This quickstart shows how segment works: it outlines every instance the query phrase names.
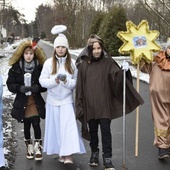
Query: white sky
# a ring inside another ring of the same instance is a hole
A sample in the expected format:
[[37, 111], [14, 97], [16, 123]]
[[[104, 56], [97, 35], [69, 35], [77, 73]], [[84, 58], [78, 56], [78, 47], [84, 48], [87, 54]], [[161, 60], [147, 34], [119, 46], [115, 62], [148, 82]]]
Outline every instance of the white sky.
[[[14, 8], [20, 12], [20, 13], [25, 15], [25, 18], [23, 18], [29, 22], [27, 23], [29, 23], [35, 19], [35, 15], [36, 9], [39, 5], [44, 4], [49, 4], [53, 2], [52, 0], [11, 0], [11, 3]], [[8, 2], [10, 2], [9, 0]]]

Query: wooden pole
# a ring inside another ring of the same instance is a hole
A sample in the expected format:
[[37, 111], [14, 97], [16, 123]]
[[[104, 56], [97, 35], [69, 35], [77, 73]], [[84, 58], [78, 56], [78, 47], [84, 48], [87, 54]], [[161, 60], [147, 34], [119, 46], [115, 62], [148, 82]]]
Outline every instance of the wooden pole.
[[[135, 143], [135, 156], [138, 156], [138, 139], [139, 133], [138, 135], [139, 131], [139, 105], [136, 109], [136, 128]], [[136, 89], [139, 94], [139, 62], [137, 65], [137, 80]]]

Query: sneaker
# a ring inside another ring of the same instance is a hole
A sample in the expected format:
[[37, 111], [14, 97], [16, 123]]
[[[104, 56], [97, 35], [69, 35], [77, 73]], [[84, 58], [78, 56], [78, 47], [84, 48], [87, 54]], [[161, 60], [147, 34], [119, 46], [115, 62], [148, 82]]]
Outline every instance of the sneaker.
[[64, 164], [73, 164], [73, 160], [71, 156], [66, 156], [64, 160]]
[[58, 160], [59, 162], [64, 163], [65, 159], [65, 157], [61, 156], [60, 156]]
[[169, 149], [163, 148], [158, 148], [158, 159], [162, 159], [169, 158], [170, 154], [169, 156]]
[[99, 152], [97, 151], [98, 152], [93, 152], [91, 153], [91, 157], [89, 163], [89, 165], [93, 167], [97, 167], [99, 163]]
[[102, 159], [104, 160], [103, 166], [104, 164], [104, 170], [115, 170], [114, 166], [113, 166], [111, 158], [106, 158]]

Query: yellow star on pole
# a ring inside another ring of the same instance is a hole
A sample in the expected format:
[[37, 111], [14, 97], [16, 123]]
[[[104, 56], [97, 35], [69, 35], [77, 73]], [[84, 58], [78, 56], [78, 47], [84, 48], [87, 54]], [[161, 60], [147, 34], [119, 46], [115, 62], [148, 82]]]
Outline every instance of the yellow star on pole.
[[130, 54], [131, 58], [131, 62], [134, 64], [136, 64], [142, 59], [149, 63], [153, 60], [153, 52], [156, 52], [160, 50], [160, 46], [157, 44], [155, 40], [158, 38], [159, 34], [160, 33], [156, 30], [149, 30], [149, 26], [147, 21], [146, 20], [142, 20], [140, 24], [137, 26], [132, 22], [131, 21], [127, 21], [126, 24], [127, 30], [126, 32], [122, 31], [119, 31], [117, 35], [124, 43], [119, 49], [119, 52], [123, 54]]

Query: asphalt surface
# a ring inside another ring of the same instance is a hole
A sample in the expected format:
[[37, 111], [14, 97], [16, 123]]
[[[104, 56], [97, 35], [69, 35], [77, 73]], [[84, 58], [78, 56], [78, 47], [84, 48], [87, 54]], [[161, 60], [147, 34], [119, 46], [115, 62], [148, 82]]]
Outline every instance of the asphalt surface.
[[[153, 125], [151, 113], [148, 84], [144, 83], [145, 82], [140, 82], [140, 93], [143, 98], [145, 102], [142, 106], [139, 107], [139, 135], [138, 152], [138, 156], [135, 156], [135, 140], [136, 118], [136, 111], [133, 112], [126, 116], [126, 143], [125, 147], [126, 149], [125, 160], [125, 164], [126, 169], [131, 170], [170, 170], [170, 158], [166, 160], [162, 161], [158, 160], [157, 155], [158, 151], [156, 147], [153, 146], [154, 133], [153, 129]], [[103, 165], [102, 156], [101, 143], [99, 143], [100, 151], [100, 162], [99, 167], [93, 168], [89, 167], [88, 163], [90, 156], [90, 150], [89, 143], [84, 140], [85, 145], [87, 152], [86, 154], [78, 155], [73, 155], [74, 161], [74, 165], [65, 165], [57, 161], [59, 160], [57, 155], [50, 156], [43, 153], [43, 161], [37, 162], [34, 160], [29, 160], [25, 158], [26, 150], [24, 141], [23, 130], [23, 124], [19, 124], [14, 121], [16, 145], [15, 150], [16, 155], [14, 165], [12, 169], [17, 170], [69, 170], [103, 170]], [[113, 155], [112, 159], [116, 170], [124, 170], [125, 168], [122, 168], [123, 162], [123, 119], [119, 118], [112, 121], [111, 127], [112, 131], [112, 139]], [[40, 43], [46, 52], [47, 56], [51, 57], [52, 53], [52, 47], [48, 47], [47, 45]], [[41, 123], [42, 131], [42, 136], [44, 133], [44, 119]], [[136, 86], [136, 82], [134, 79], [134, 86]], [[80, 126], [79, 121], [78, 124]]]

